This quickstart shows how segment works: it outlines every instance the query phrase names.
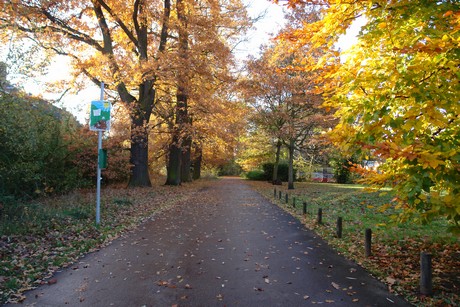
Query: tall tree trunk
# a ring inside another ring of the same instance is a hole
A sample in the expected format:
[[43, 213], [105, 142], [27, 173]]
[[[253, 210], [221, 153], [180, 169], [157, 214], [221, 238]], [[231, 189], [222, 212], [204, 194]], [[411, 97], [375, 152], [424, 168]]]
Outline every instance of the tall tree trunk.
[[133, 166], [132, 168], [131, 175], [129, 181], [128, 186], [133, 187], [150, 187], [151, 183], [149, 174], [148, 159], [148, 135], [146, 132], [142, 137], [137, 135], [131, 137], [131, 145], [130, 154], [131, 156], [130, 161]]
[[289, 145], [289, 153], [288, 177], [288, 189], [294, 189], [294, 172], [293, 168], [294, 152], [295, 142], [294, 144], [294, 139], [291, 139]]
[[153, 88], [153, 82], [147, 81], [139, 86], [139, 102], [132, 102], [133, 109], [131, 115], [131, 139], [130, 162], [133, 165], [129, 181], [128, 186], [133, 187], [150, 187], [151, 183], [149, 174], [148, 147], [148, 129], [147, 125], [154, 105], [155, 91]]
[[[187, 84], [186, 80], [187, 76], [186, 70], [187, 70], [186, 64], [188, 48], [188, 38], [186, 16], [184, 4], [182, 0], [177, 0], [176, 10], [179, 21], [179, 45], [178, 43], [179, 56], [182, 61], [182, 67], [178, 70], [177, 85], [177, 91], [176, 98], [177, 102], [176, 107], [176, 127], [170, 149], [168, 173], [167, 185], [178, 185], [185, 179], [184, 181], [189, 181], [190, 171], [186, 171], [185, 169], [190, 167], [190, 148], [186, 148], [189, 136], [183, 134], [189, 134], [185, 126], [189, 123], [188, 116], [188, 105]], [[186, 155], [182, 154], [185, 149]], [[185, 170], [185, 174], [181, 172]]]
[[[151, 183], [149, 174], [148, 151], [148, 125], [152, 111], [155, 105], [155, 99], [156, 93], [154, 87], [155, 77], [144, 81], [139, 86], [139, 99], [136, 101], [134, 97], [130, 95], [125, 84], [121, 83], [117, 85], [117, 90], [122, 100], [131, 107], [131, 154], [130, 161], [133, 166], [128, 185], [131, 187], [150, 187]], [[144, 6], [142, 1], [136, 1], [133, 15], [137, 37], [137, 45], [139, 53], [139, 59], [142, 63], [148, 60], [148, 35], [149, 29], [143, 12]], [[168, 34], [170, 13], [170, 0], [164, 0], [163, 22], [160, 37], [159, 52], [164, 52], [166, 46]], [[107, 25], [101, 24], [101, 27], [104, 39], [105, 53], [113, 56], [112, 44]], [[118, 67], [111, 67], [115, 75], [118, 71]], [[100, 23], [103, 15], [99, 12], [98, 17]], [[100, 7], [100, 3], [94, 6]]]
[[192, 139], [191, 137], [187, 137], [183, 142], [182, 154], [181, 161], [182, 162], [181, 167], [181, 181], [184, 182], [191, 182], [192, 180], [191, 167], [191, 151]]
[[193, 163], [193, 179], [196, 180], [201, 178], [201, 173], [202, 155], [202, 148], [200, 144], [198, 144], [195, 151], [195, 155]]
[[181, 184], [181, 155], [180, 140], [176, 132], [174, 132], [173, 138], [171, 143], [169, 147], [169, 151], [167, 171], [167, 179], [165, 185], [174, 185], [176, 186]]
[[274, 167], [273, 171], [272, 184], [275, 185], [281, 185], [281, 180], [278, 179], [278, 172], [280, 156], [281, 149], [282, 143], [280, 139], [278, 139], [276, 146], [276, 153]]
[[182, 136], [184, 129], [184, 124], [187, 118], [187, 104], [186, 102], [187, 96], [183, 94], [183, 89], [179, 87], [177, 96], [176, 113], [176, 125], [173, 129], [173, 137], [171, 143], [169, 147], [169, 155], [167, 171], [167, 178], [166, 185], [180, 185], [182, 177], [182, 159], [184, 143]]

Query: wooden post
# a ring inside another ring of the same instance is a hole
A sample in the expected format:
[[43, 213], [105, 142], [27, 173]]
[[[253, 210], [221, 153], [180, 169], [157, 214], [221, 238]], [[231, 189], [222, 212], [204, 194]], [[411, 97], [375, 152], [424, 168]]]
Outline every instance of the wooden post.
[[307, 213], [307, 202], [304, 201], [303, 204], [303, 215], [306, 215]]
[[322, 208], [318, 208], [317, 223], [318, 224], [322, 224]]
[[342, 238], [342, 217], [338, 217], [337, 220], [337, 229], [336, 233], [338, 238]]
[[365, 255], [366, 257], [370, 257], [372, 254], [371, 246], [372, 242], [372, 230], [368, 228], [368, 229], [365, 230]]
[[281, 200], [282, 196], [282, 191], [279, 191], [279, 200]]
[[297, 198], [293, 197], [292, 205], [295, 210], [296, 207], [296, 199]]
[[275, 187], [274, 190], [274, 198], [276, 198], [277, 192]]
[[421, 252], [420, 257], [421, 274], [420, 277], [420, 293], [423, 295], [430, 296], [433, 294], [432, 285], [432, 272], [431, 263], [432, 255], [428, 253], [424, 252]]
[[285, 201], [287, 205], [288, 203], [288, 193], [286, 192], [285, 197]]

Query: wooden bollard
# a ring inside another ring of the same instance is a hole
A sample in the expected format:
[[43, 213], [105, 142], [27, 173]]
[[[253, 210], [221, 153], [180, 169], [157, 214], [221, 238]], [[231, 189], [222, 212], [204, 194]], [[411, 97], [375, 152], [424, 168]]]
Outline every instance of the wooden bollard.
[[306, 215], [307, 213], [307, 202], [303, 202], [303, 215]]
[[281, 200], [282, 196], [282, 191], [279, 191], [279, 200]]
[[318, 224], [322, 224], [322, 208], [318, 208], [317, 223]]
[[338, 217], [337, 220], [337, 231], [336, 229], [337, 238], [342, 238], [342, 217]]
[[293, 197], [292, 205], [295, 210], [296, 207], [296, 199], [297, 198]]
[[430, 296], [433, 294], [432, 285], [432, 270], [431, 263], [432, 255], [428, 253], [424, 252], [421, 252], [420, 257], [421, 274], [420, 277], [420, 292], [421, 294], [426, 296]]
[[285, 195], [285, 201], [287, 205], [288, 203], [288, 199], [289, 197], [287, 192]]
[[372, 255], [372, 251], [371, 247], [372, 243], [372, 230], [368, 228], [368, 229], [365, 230], [365, 255], [366, 257], [370, 257]]
[[274, 188], [274, 198], [276, 198], [277, 194], [276, 188]]

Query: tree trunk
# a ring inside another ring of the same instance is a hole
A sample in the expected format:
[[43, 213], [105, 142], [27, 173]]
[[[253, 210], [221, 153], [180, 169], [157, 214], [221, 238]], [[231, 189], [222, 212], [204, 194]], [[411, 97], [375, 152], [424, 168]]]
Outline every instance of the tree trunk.
[[130, 160], [132, 165], [133, 165], [128, 185], [130, 187], [150, 187], [151, 183], [149, 174], [148, 159], [148, 135], [146, 132], [141, 141], [139, 138], [142, 138], [136, 135], [133, 141], [133, 135], [131, 138], [131, 148], [130, 152], [131, 156]]
[[148, 147], [148, 132], [147, 125], [154, 105], [155, 91], [153, 88], [153, 82], [147, 81], [139, 86], [139, 91], [140, 93], [138, 102], [132, 102], [131, 104], [134, 110], [131, 116], [131, 139], [130, 162], [133, 165], [128, 185], [130, 187], [150, 187], [151, 183], [149, 174]]
[[193, 179], [196, 180], [201, 178], [201, 173], [202, 155], [202, 149], [201, 145], [197, 145], [196, 149], [195, 156], [193, 164]]
[[191, 182], [192, 180], [191, 167], [191, 150], [192, 138], [188, 137], [184, 140], [183, 144], [181, 162], [181, 181], [184, 182]]
[[169, 153], [167, 171], [167, 180], [165, 185], [173, 185], [177, 186], [181, 184], [181, 154], [180, 141], [176, 133], [175, 133], [173, 137], [172, 141], [169, 147]]
[[[186, 88], [187, 84], [186, 80], [187, 76], [186, 71], [187, 69], [186, 64], [188, 45], [188, 39], [185, 8], [182, 0], [178, 0], [176, 6], [177, 14], [179, 21], [179, 55], [183, 63], [183, 67], [178, 72], [177, 82], [176, 107], [176, 128], [174, 129], [174, 133], [172, 143], [170, 147], [168, 174], [167, 185], [179, 185], [186, 176], [190, 176], [190, 170], [186, 174], [182, 174], [182, 170], [185, 168], [190, 168], [190, 151], [184, 157], [182, 151], [187, 149], [185, 148], [189, 135], [185, 136], [185, 142], [184, 139], [184, 135], [189, 133], [185, 127], [188, 123], [188, 107], [187, 103], [188, 97]], [[184, 161], [186, 165], [183, 166]]]
[[293, 168], [294, 150], [294, 145], [295, 147], [294, 141], [295, 140], [291, 139], [289, 145], [289, 158], [288, 173], [288, 189], [294, 189], [294, 175]]
[[281, 180], [278, 179], [278, 171], [280, 156], [280, 154], [282, 143], [280, 139], [277, 141], [276, 148], [277, 146], [276, 153], [274, 167], [273, 173], [272, 184], [275, 185], [282, 185]]

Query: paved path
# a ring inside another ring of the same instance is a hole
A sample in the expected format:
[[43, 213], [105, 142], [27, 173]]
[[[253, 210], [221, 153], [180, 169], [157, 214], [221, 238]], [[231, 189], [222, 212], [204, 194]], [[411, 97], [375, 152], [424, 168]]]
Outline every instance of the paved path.
[[312, 304], [327, 303], [343, 306], [409, 306], [405, 301], [388, 293], [385, 286], [370, 276], [357, 265], [339, 256], [322, 241], [293, 218], [249, 188], [242, 180], [227, 178], [215, 182], [195, 195], [196, 201], [187, 202], [155, 216], [137, 230], [117, 240], [107, 247], [85, 257], [78, 263], [55, 275], [57, 283], [44, 286], [28, 293], [23, 305], [44, 306], [262, 306], [307, 306]]

